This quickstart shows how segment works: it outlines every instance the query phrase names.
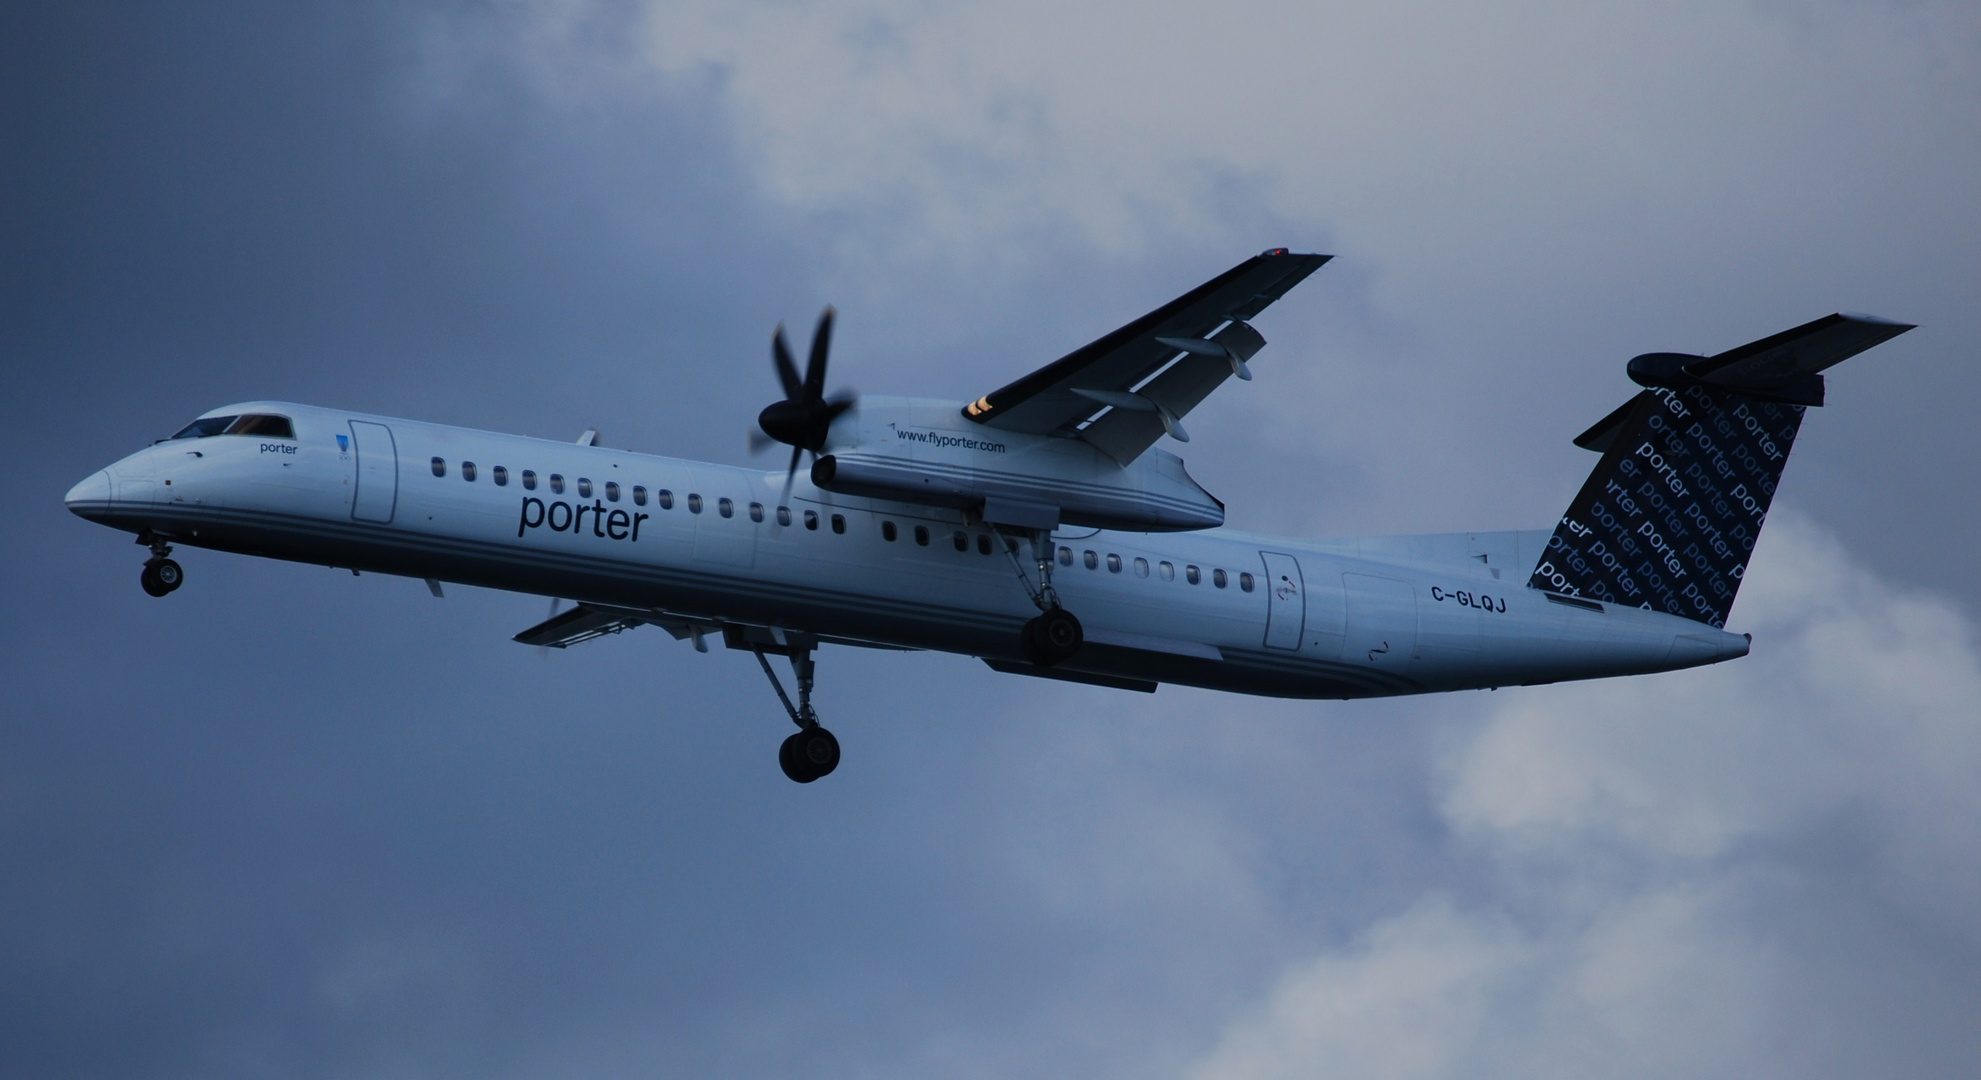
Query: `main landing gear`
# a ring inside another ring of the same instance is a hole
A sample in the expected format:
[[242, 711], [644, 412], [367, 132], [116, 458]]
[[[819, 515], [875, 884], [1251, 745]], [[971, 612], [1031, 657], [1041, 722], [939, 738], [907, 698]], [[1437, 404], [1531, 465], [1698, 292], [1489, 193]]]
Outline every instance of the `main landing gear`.
[[1025, 530], [1036, 560], [1038, 584], [1034, 585], [1017, 555], [1015, 542], [1008, 542], [1003, 545], [1021, 583], [1041, 614], [1026, 622], [1020, 633], [1020, 649], [1030, 662], [1041, 667], [1051, 667], [1073, 656], [1084, 643], [1083, 629], [1078, 619], [1063, 607], [1052, 583], [1052, 577], [1056, 545], [1048, 529]]
[[[798, 731], [783, 742], [779, 751], [779, 764], [786, 776], [796, 783], [809, 783], [830, 774], [840, 761], [840, 749], [836, 738], [820, 724], [810, 701], [814, 678], [813, 644], [794, 635], [785, 635], [786, 644], [781, 646], [751, 645], [752, 650]], [[795, 705], [786, 692], [767, 658], [769, 652], [781, 653], [789, 658], [796, 684], [798, 697]]]
[[183, 570], [177, 562], [170, 558], [171, 547], [162, 540], [148, 533], [138, 538], [138, 543], [148, 545], [153, 555], [144, 565], [140, 579], [141, 587], [149, 596], [162, 597], [178, 589], [184, 582]]

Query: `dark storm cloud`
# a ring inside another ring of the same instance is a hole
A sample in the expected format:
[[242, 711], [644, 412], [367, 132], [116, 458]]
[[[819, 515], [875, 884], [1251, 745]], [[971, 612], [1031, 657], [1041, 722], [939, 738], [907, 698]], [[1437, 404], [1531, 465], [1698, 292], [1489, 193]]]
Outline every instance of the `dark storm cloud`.
[[[186, 551], [191, 585], [162, 603], [137, 593], [138, 548], [62, 510], [69, 483], [220, 402], [274, 396], [561, 438], [597, 426], [611, 445], [732, 461], [771, 387], [769, 327], [842, 304], [834, 379], [872, 391], [971, 397], [1125, 320], [1269, 243], [1331, 249], [1359, 214], [1290, 211], [1283, 177], [1232, 152], [1175, 175], [1104, 155], [1107, 132], [1071, 127], [1104, 163], [1087, 172], [1027, 140], [1054, 135], [1056, 102], [1113, 100], [1076, 82], [1029, 101], [992, 85], [988, 145], [965, 125], [889, 128], [889, 107], [945, 99], [956, 42], [918, 42], [915, 12], [873, 15], [846, 34], [818, 7], [738, 8], [749, 53], [704, 62], [689, 7], [215, 6], [161, 12], [69, 5], [0, 15], [0, 266], [8, 615], [0, 642], [0, 1072], [23, 1075], [1149, 1074], [1265, 1065], [1312, 1073], [1313, 1002], [1366, 1005], [1370, 1071], [1431, 1040], [1458, 1048], [1451, 1073], [1514, 1059], [1448, 1034], [1469, 1015], [1466, 993], [1385, 994], [1441, 941], [1484, 974], [1489, 1035], [1549, 1052], [1615, 1017], [1577, 996], [1575, 954], [1762, 989], [1801, 978], [1806, 1008], [1756, 1040], [1839, 1047], [1839, 1061], [1971, 1062], [1971, 918], [1930, 906], [1970, 886], [1918, 868], [1972, 851], [1958, 786], [1919, 783], [1922, 761], [1971, 762], [1939, 698], [1970, 684], [1969, 624], [1796, 544], [1754, 661], [1711, 682], [1642, 682], [1337, 709], [1165, 690], [1152, 699], [994, 676], [960, 657], [825, 654], [819, 700], [849, 752], [833, 783], [795, 788], [770, 763], [782, 721], [748, 658], [634, 633], [542, 659], [506, 639], [543, 615], [545, 601], [386, 579]], [[1247, 525], [1323, 531], [1545, 522], [1586, 466], [1562, 442], [1610, 405], [1629, 351], [1696, 345], [1669, 312], [1717, 298], [1715, 335], [1863, 285], [1842, 270], [1743, 292], [1683, 259], [1553, 268], [1535, 254], [1587, 241], [1587, 217], [1523, 237], [1523, 264], [1441, 232], [1454, 219], [1531, 213], [1555, 188], [1511, 208], [1456, 197], [1493, 176], [1476, 159], [1398, 214], [1422, 284], [1385, 294], [1388, 252], [1351, 252], [1259, 321], [1275, 343], [1257, 381], [1192, 418], [1191, 466]], [[1902, 370], [1815, 421], [1794, 470], [1813, 508], [1849, 484], [1905, 527], [1874, 559], [1956, 579], [1958, 552], [1914, 537], [1949, 524], [1887, 476], [1922, 402], [1956, 411], [1970, 382], [1906, 382]], [[837, 69], [786, 46], [809, 30], [873, 70], [930, 68], [871, 100], [835, 92]], [[1380, 186], [1425, 175], [1411, 146], [1451, 133], [1403, 122], [1353, 146]], [[1954, 227], [1947, 254], [1892, 261], [1895, 292], [1953, 306], [1923, 282], [1964, 256]], [[1081, 51], [1088, 26], [1049, 44], [1011, 17], [962, 50], [1000, 61], [999, 40]], [[1662, 1044], [1696, 1016], [1616, 995]], [[1466, 275], [1507, 278], [1461, 313], [1429, 306]], [[1868, 755], [1853, 739], [1883, 703], [1907, 737]], [[1276, 99], [1313, 112], [1312, 72], [1279, 64]], [[1634, 273], [1680, 295], [1588, 307]], [[1067, 169], [1130, 206], [1056, 203]], [[1505, 160], [1545, 155], [1561, 138], [1545, 123], [1505, 143]], [[1816, 581], [1838, 607], [1812, 615], [1779, 597]], [[1904, 1019], [1865, 1006], [1944, 987]], [[1725, 966], [1652, 965], [1732, 943]], [[768, 123], [752, 113], [769, 99], [818, 124]], [[1861, 787], [1835, 782], [1838, 759], [1878, 765]], [[1346, 110], [1381, 120], [1409, 105], [1373, 97]], [[1550, 288], [1561, 293], [1500, 320], [1491, 309]], [[1552, 1007], [1585, 1030], [1522, 1028]], [[1257, 26], [1202, 46], [1264, 47]], [[1610, 384], [1570, 379], [1581, 348]], [[1683, 847], [1702, 820], [1729, 846]], [[1509, 114], [1558, 118], [1538, 92]], [[1781, 234], [1816, 215], [1791, 198]]]

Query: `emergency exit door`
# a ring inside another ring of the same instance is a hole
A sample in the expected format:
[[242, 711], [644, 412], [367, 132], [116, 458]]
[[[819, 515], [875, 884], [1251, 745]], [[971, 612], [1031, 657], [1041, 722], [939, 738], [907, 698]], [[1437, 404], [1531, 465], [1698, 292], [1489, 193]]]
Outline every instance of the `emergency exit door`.
[[1268, 617], [1265, 645], [1269, 648], [1293, 651], [1300, 649], [1306, 616], [1304, 587], [1300, 566], [1292, 555], [1261, 551], [1265, 569], [1265, 582], [1268, 599]]

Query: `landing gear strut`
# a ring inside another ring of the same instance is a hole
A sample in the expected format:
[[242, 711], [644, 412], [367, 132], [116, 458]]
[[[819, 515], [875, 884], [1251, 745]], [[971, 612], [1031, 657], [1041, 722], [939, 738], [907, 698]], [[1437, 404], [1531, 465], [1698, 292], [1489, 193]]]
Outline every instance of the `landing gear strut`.
[[144, 565], [140, 579], [141, 587], [149, 596], [162, 597], [179, 588], [184, 582], [183, 570], [177, 562], [170, 558], [171, 546], [164, 541], [148, 533], [139, 538], [138, 543], [148, 545], [153, 555]]
[[1021, 583], [1041, 614], [1026, 623], [1020, 633], [1020, 649], [1030, 662], [1040, 667], [1050, 667], [1070, 658], [1079, 650], [1085, 639], [1079, 619], [1063, 607], [1052, 582], [1056, 546], [1049, 529], [1024, 530], [1036, 560], [1038, 583], [1036, 587], [1017, 557], [1014, 543], [1007, 542], [1003, 545]]
[[[786, 776], [796, 783], [809, 783], [830, 774], [839, 763], [840, 749], [836, 738], [820, 724], [810, 701], [814, 680], [814, 664], [811, 645], [793, 642], [780, 650], [752, 647], [753, 652], [798, 731], [783, 742], [779, 751], [779, 764]], [[766, 651], [782, 651], [790, 661], [797, 689], [797, 701], [795, 705], [778, 678], [766, 655]]]

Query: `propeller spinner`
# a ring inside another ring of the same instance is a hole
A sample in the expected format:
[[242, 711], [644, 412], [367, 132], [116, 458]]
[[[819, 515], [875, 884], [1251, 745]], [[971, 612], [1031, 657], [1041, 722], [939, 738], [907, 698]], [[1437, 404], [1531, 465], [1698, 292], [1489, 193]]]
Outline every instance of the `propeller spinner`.
[[785, 487], [787, 494], [803, 454], [808, 451], [815, 454], [824, 447], [832, 422], [856, 404], [858, 395], [846, 390], [829, 397], [823, 393], [835, 310], [829, 306], [823, 311], [814, 334], [805, 373], [801, 380], [788, 347], [781, 324], [777, 327], [772, 344], [773, 360], [786, 397], [764, 408], [757, 419], [762, 434], [752, 433], [752, 449], [762, 450], [773, 441], [793, 446]]

